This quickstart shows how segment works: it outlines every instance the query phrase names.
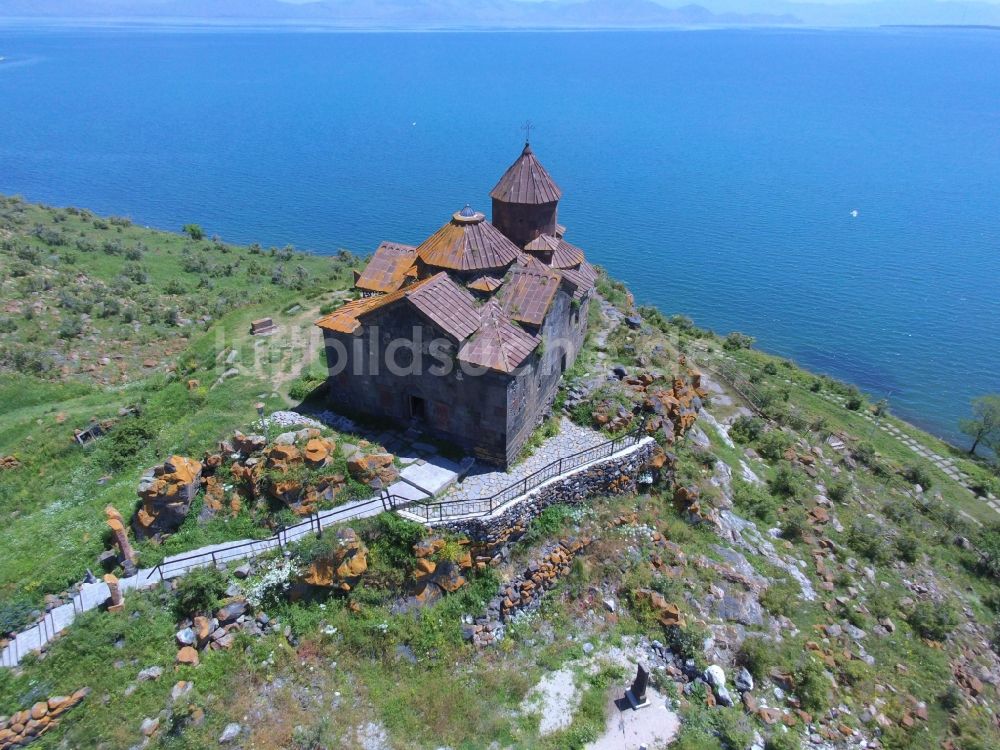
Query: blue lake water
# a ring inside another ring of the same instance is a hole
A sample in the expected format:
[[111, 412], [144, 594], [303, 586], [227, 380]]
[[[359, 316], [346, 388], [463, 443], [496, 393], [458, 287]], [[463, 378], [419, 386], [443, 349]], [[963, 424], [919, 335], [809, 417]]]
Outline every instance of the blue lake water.
[[889, 398], [895, 412], [948, 437], [976, 394], [1000, 391], [1000, 32], [939, 30], [380, 34], [299, 33], [283, 31], [81, 31], [0, 27], [0, 142], [0, 191], [59, 205], [78, 205], [171, 230], [193, 221], [230, 240], [332, 252], [342, 248], [368, 253], [383, 239], [418, 243], [467, 202], [488, 210], [487, 193], [521, 146], [520, 123], [531, 118], [535, 151], [565, 191], [560, 213], [571, 240], [632, 287], [639, 301], [689, 315], [705, 328], [751, 332], [765, 348]]

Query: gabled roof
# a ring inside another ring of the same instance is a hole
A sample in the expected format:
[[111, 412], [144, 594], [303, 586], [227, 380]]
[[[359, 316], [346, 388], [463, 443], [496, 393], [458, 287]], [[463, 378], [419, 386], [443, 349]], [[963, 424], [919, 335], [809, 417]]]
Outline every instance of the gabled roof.
[[484, 367], [505, 373], [511, 373], [527, 359], [539, 344], [539, 338], [526, 332], [507, 318], [500, 306], [495, 300], [491, 300], [480, 308], [481, 321], [478, 331], [461, 346], [458, 355], [460, 360], [476, 366]]
[[541, 326], [558, 289], [560, 278], [559, 274], [547, 268], [536, 259], [529, 259], [528, 263], [515, 265], [508, 274], [499, 295], [499, 300], [507, 316], [516, 321], [536, 326]]
[[597, 276], [596, 270], [587, 262], [582, 262], [578, 268], [572, 269], [561, 269], [560, 273], [563, 279], [574, 287], [572, 295], [575, 299], [579, 299], [585, 296], [594, 286]]
[[479, 292], [492, 293], [503, 284], [503, 280], [499, 277], [487, 274], [482, 274], [474, 278], [467, 283], [466, 287]]
[[541, 234], [524, 247], [526, 251], [534, 253], [551, 253], [551, 267], [562, 269], [576, 267], [584, 261], [584, 252], [578, 247], [567, 242], [560, 237], [555, 237], [551, 235]]
[[423, 283], [416, 284], [404, 290], [404, 295], [407, 300], [443, 330], [458, 341], [464, 340], [478, 328], [480, 323], [480, 314], [474, 297], [465, 289], [456, 283], [444, 272], [440, 272]]
[[360, 289], [372, 292], [387, 293], [395, 291], [401, 288], [409, 276], [415, 276], [414, 264], [416, 248], [414, 246], [388, 242], [382, 242], [357, 280], [355, 285]]
[[502, 202], [520, 204], [540, 204], [556, 202], [563, 196], [561, 190], [534, 155], [530, 145], [526, 143], [520, 156], [508, 169], [490, 193], [491, 197]]
[[521, 251], [480, 213], [464, 215], [464, 211], [455, 213], [451, 220], [416, 248], [417, 258], [430, 267], [459, 271], [484, 271], [504, 269], [517, 259]]
[[389, 294], [352, 301], [317, 321], [316, 325], [326, 330], [341, 333], [354, 333], [363, 323], [362, 319], [368, 315], [402, 300], [407, 301], [446, 333], [459, 341], [464, 340], [479, 327], [480, 315], [472, 295], [456, 283], [443, 271], [435, 275]]

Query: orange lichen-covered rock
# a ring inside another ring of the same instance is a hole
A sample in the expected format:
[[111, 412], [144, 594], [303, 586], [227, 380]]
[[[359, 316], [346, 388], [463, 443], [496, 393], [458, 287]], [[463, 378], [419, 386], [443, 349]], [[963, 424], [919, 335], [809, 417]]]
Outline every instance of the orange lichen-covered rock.
[[200, 486], [202, 465], [198, 460], [174, 455], [161, 465], [147, 471], [140, 483], [138, 493], [143, 503], [135, 514], [132, 525], [138, 537], [145, 538], [175, 531], [185, 519], [192, 501]]
[[200, 659], [198, 652], [193, 646], [183, 646], [178, 652], [176, 656], [176, 663], [179, 665], [198, 666]]
[[13, 455], [0, 457], [0, 471], [19, 469], [22, 463]]
[[303, 454], [307, 464], [314, 468], [325, 466], [330, 460], [332, 454], [336, 447], [334, 441], [318, 437], [314, 437], [307, 442], [304, 448]]
[[296, 446], [292, 445], [275, 445], [267, 450], [267, 467], [282, 471], [286, 471], [295, 465], [299, 464], [302, 460], [302, 454]]
[[398, 472], [393, 465], [394, 455], [388, 453], [360, 454], [351, 457], [348, 461], [348, 473], [356, 480], [377, 488], [384, 487], [398, 479]]
[[358, 582], [368, 567], [368, 550], [352, 528], [347, 527], [338, 531], [330, 550], [316, 558], [311, 564], [304, 580], [311, 585], [350, 591]]

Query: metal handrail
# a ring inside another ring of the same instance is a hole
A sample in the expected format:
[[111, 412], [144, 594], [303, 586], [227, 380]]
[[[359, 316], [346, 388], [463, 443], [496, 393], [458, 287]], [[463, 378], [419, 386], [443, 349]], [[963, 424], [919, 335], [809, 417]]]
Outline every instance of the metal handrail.
[[[625, 447], [636, 445], [645, 433], [644, 423], [633, 431], [549, 463], [529, 475], [489, 496], [477, 498], [458, 498], [436, 502], [429, 500], [419, 500], [409, 501], [411, 505], [410, 512], [414, 512], [428, 522], [435, 516], [439, 522], [447, 516], [473, 517], [491, 515], [494, 511], [516, 498], [522, 496], [551, 478], [562, 475], [565, 470], [572, 469], [612, 455]], [[481, 506], [486, 503], [486, 508], [482, 510], [458, 513], [445, 513], [445, 508], [459, 506]]]

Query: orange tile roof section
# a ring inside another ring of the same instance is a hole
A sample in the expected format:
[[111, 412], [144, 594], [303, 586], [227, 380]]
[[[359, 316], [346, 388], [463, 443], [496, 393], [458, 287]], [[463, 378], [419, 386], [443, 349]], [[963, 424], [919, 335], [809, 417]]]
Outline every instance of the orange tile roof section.
[[416, 254], [421, 261], [432, 268], [456, 271], [486, 271], [504, 269], [516, 260], [521, 250], [480, 214], [467, 218], [456, 213], [451, 220], [417, 247]]
[[388, 294], [365, 298], [349, 302], [315, 322], [318, 327], [338, 333], [354, 333], [361, 325], [360, 318], [369, 313], [400, 300], [408, 293], [416, 290], [438, 277], [432, 277], [412, 284], [407, 287]]
[[547, 268], [539, 262], [517, 265], [511, 269], [499, 294], [499, 299], [505, 312], [511, 319], [539, 327], [543, 322], [558, 289], [560, 278], [559, 274]]
[[482, 292], [491, 293], [500, 287], [503, 283], [502, 279], [488, 274], [484, 274], [474, 278], [466, 284], [467, 288]]
[[507, 170], [490, 193], [491, 197], [502, 202], [518, 204], [542, 204], [556, 202], [562, 197], [562, 191], [534, 155], [530, 145], [526, 143], [520, 156]]
[[377, 249], [372, 258], [356, 282], [357, 287], [366, 291], [385, 293], [389, 293], [400, 289], [409, 277], [414, 264], [416, 248], [414, 246], [388, 242], [383, 242]]
[[526, 360], [537, 347], [540, 337], [529, 334], [509, 320], [496, 300], [490, 300], [481, 307], [481, 323], [477, 332], [462, 345], [457, 356], [460, 360], [476, 366], [483, 367], [505, 373], [511, 373]]

